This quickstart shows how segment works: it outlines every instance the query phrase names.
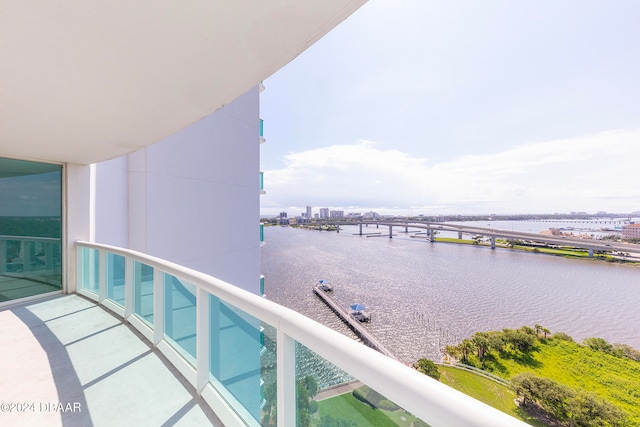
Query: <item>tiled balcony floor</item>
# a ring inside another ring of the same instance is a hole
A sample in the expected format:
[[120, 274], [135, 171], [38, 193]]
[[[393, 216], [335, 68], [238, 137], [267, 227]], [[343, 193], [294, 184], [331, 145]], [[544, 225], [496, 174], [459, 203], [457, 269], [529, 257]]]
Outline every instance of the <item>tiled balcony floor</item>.
[[170, 426], [174, 425], [195, 426], [222, 425], [191, 386], [150, 344], [125, 323], [94, 303], [76, 295], [62, 295], [45, 300], [0, 309], [0, 405], [0, 426]]

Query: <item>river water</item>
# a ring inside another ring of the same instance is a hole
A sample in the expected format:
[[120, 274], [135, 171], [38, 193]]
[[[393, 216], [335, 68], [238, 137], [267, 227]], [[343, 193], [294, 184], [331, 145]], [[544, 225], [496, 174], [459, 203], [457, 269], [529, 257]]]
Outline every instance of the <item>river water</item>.
[[611, 342], [624, 343], [640, 349], [640, 267], [599, 261], [567, 259], [547, 255], [448, 243], [432, 243], [400, 233], [392, 238], [356, 236], [357, 226], [346, 226], [339, 233], [314, 231], [285, 227], [265, 227], [265, 245], [262, 249], [262, 272], [265, 276], [267, 298], [297, 311], [329, 327], [355, 338], [352, 332], [312, 293], [311, 288], [319, 279], [328, 279], [334, 286], [334, 299], [346, 307], [354, 303], [364, 303], [372, 314], [372, 322], [366, 326], [406, 364], [422, 357], [439, 360], [443, 346], [455, 343], [475, 332], [540, 324], [554, 332], [566, 332], [578, 341], [588, 337], [601, 337]]

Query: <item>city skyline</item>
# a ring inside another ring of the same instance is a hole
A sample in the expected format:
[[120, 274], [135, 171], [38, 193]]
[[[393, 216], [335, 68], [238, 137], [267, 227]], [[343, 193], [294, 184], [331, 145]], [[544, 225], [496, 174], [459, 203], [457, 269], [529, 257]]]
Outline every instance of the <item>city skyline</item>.
[[640, 190], [635, 184], [640, 146], [639, 112], [635, 101], [640, 95], [640, 61], [634, 53], [640, 32], [631, 18], [640, 12], [640, 5], [630, 3], [566, 2], [560, 5], [497, 3], [486, 5], [460, 1], [453, 4], [433, 4], [416, 1], [393, 2], [380, 0], [369, 2], [342, 25], [269, 79], [260, 102], [267, 143], [262, 146], [261, 158], [266, 194], [261, 198], [262, 214], [276, 214], [282, 210], [296, 211], [307, 204], [392, 214], [414, 211], [430, 215], [460, 213], [468, 214], [587, 211], [633, 212], [639, 210]]

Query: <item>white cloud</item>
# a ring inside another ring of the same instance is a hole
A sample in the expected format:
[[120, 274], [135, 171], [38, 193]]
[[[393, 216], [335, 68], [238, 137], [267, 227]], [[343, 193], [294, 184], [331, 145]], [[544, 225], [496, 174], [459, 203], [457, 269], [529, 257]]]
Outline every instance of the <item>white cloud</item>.
[[415, 158], [408, 154], [371, 141], [359, 141], [350, 145], [337, 145], [287, 154], [283, 169], [265, 171], [266, 196], [262, 199], [263, 212], [272, 213], [284, 207], [305, 205], [339, 207], [352, 205], [368, 209], [412, 209], [416, 213], [565, 212], [573, 210], [624, 212], [640, 209], [640, 188], [637, 183], [640, 172], [640, 130], [614, 131], [581, 137], [520, 145], [498, 153], [466, 156], [432, 165], [426, 158]]

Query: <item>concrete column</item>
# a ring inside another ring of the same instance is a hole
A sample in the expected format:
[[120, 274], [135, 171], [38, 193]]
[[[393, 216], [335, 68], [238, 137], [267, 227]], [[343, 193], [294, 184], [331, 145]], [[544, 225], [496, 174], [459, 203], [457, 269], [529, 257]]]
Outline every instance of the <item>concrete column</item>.
[[458, 239], [462, 239], [462, 233], [460, 230], [458, 233]]
[[359, 235], [362, 235], [362, 223], [359, 223]]
[[591, 259], [594, 255], [593, 249], [588, 249], [588, 255]]
[[392, 238], [392, 227], [393, 226], [389, 225], [389, 238]]
[[430, 242], [435, 242], [435, 230], [431, 229], [429, 230], [430, 234], [429, 232], [430, 238]]
[[491, 236], [491, 249], [495, 249], [496, 246], [495, 241], [495, 236]]

